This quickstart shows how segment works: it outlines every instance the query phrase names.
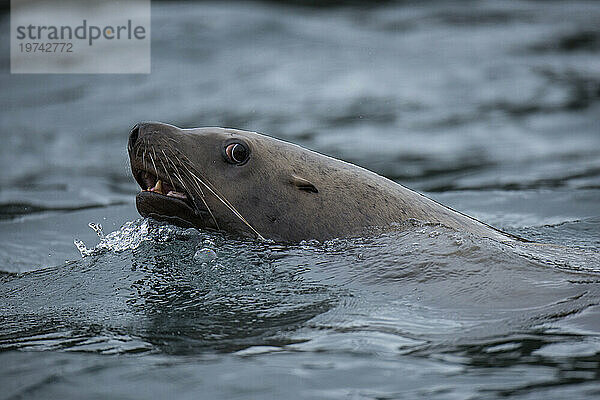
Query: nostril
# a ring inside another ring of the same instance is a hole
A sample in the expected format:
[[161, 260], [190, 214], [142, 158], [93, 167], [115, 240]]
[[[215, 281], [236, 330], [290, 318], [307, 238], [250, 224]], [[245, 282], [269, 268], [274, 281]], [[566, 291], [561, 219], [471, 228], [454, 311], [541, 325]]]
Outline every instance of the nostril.
[[138, 138], [139, 134], [140, 124], [136, 124], [131, 130], [129, 135], [129, 139], [128, 146], [130, 150], [134, 148], [133, 147]]

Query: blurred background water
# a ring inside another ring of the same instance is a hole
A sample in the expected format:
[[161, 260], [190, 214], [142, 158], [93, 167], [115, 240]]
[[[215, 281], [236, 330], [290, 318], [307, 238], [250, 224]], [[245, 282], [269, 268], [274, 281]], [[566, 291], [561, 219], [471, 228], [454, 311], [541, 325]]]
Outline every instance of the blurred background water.
[[[152, 73], [148, 75], [9, 75], [8, 9], [0, 15], [1, 34], [0, 161], [0, 351], [2, 398], [162, 398], [168, 396], [183, 398], [593, 398], [600, 393], [600, 3], [592, 1], [526, 1], [324, 2], [153, 2], [152, 9]], [[126, 143], [128, 128], [142, 120], [158, 120], [183, 127], [226, 126], [262, 132], [359, 164], [500, 228], [537, 241], [570, 246], [538, 253], [506, 248], [431, 226], [409, 226], [405, 231], [379, 237], [288, 246], [266, 245], [217, 234], [174, 229], [139, 219], [133, 201], [138, 189], [128, 170]], [[96, 248], [83, 260], [74, 239]], [[105, 236], [99, 238], [89, 222], [102, 224]]]

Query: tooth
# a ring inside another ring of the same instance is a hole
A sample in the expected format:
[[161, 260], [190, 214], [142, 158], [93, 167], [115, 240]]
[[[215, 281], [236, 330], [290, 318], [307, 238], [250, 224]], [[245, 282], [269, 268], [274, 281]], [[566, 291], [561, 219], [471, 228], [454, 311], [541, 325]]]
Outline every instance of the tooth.
[[156, 183], [156, 184], [152, 190], [159, 193], [164, 194], [163, 192], [162, 185], [162, 181], [159, 179]]

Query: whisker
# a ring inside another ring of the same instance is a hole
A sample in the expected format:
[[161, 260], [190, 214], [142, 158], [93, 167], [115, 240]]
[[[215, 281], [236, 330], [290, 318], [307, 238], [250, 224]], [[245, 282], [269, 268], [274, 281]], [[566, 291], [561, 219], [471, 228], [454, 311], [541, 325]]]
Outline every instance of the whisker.
[[[197, 177], [195, 181], [194, 179], [193, 181], [203, 197], [205, 196], [203, 191], [199, 184], [198, 185]], [[181, 163], [182, 166], [186, 169], [189, 174], [193, 176], [193, 174], [187, 167], [184, 163]], [[181, 162], [182, 161], [178, 159], [178, 161], [179, 161]], [[201, 180], [200, 183], [202, 183]]]
[[[163, 168], [165, 171], [165, 173], [169, 179], [170, 182], [172, 187], [175, 188], [175, 186], [172, 179], [171, 175], [168, 172], [165, 166], [165, 165], [161, 159], [161, 163], [163, 167]], [[165, 157], [165, 160], [168, 160], [168, 158], [165, 153], [164, 150], [161, 149], [162, 152]]]
[[[154, 146], [151, 147], [152, 153], [154, 155], [154, 159], [157, 159], [158, 161], [158, 158], [156, 154]], [[155, 171], [158, 175], [158, 170], [157, 170], [155, 165], [153, 164], [155, 168]], [[151, 159], [152, 160], [153, 160], [152, 156]]]
[[193, 193], [193, 192], [189, 190], [189, 189], [185, 183], [181, 175], [174, 165], [175, 170], [174, 172], [176, 176], [176, 177], [180, 182], [183, 186], [185, 190], [189, 193]]
[[[209, 182], [206, 178], [202, 177], [204, 179], [211, 185], [210, 189], [207, 184], [200, 178], [198, 177], [192, 172], [190, 170], [187, 166], [186, 163], [182, 163], [183, 166], [188, 172], [191, 175], [210, 190], [214, 193], [213, 194], [217, 195], [217, 194], [222, 197], [221, 201], [225, 200], [229, 206], [233, 207], [233, 205], [221, 194], [215, 189], [212, 188], [213, 185]], [[191, 161], [185, 155], [181, 155], [190, 163], [190, 168], [192, 168], [197, 174], [203, 176], [192, 166], [191, 165]]]
[[[208, 205], [206, 201], [204, 193], [199, 185], [196, 181], [192, 180], [192, 181], [198, 189], [200, 193], [199, 192], [199, 196], [201, 200], [211, 216], [212, 219], [215, 224], [217, 229], [220, 229], [217, 221], [212, 211]], [[180, 181], [184, 186], [187, 191], [191, 194], [192, 192], [188, 190], [179, 174], [178, 175], [178, 170], [174, 163], [173, 164], [167, 156], [167, 159], [172, 163]], [[177, 159], [180, 164], [185, 166], [177, 156], [178, 155], [174, 154], [172, 155]]]
[[[197, 170], [189, 158], [163, 141], [163, 145], [173, 154], [173, 156], [186, 171], [183, 175], [189, 175], [190, 181], [197, 189], [197, 193], [210, 215], [218, 230], [219, 228], [218, 223], [212, 211], [206, 201], [204, 192], [201, 187], [203, 186], [211, 193], [228, 209], [256, 235], [259, 240], [266, 240], [245, 218], [231, 203], [228, 199], [224, 196], [204, 177]], [[151, 153], [148, 151], [148, 156], [154, 168], [155, 175], [159, 173], [154, 158], [161, 162], [162, 167], [165, 171], [166, 176], [170, 181], [172, 186], [175, 187], [173, 183], [172, 177], [169, 173], [164, 162], [157, 157], [155, 147], [150, 145], [148, 149], [145, 145], [142, 154], [142, 163], [145, 169], [147, 169], [145, 158], [147, 150], [151, 150]], [[173, 167], [173, 172], [187, 193], [191, 195], [195, 192], [189, 190], [180, 172], [182, 172], [173, 162], [163, 149], [160, 149], [167, 162], [171, 163]], [[178, 144], [173, 138], [166, 138], [174, 143]], [[183, 160], [178, 157], [179, 154]]]
[[154, 166], [154, 170], [155, 174], [158, 174], [158, 171], [155, 164], [154, 160], [151, 153], [150, 155], [149, 153], [149, 156], [153, 166]]
[[[195, 180], [192, 179], [191, 181], [198, 190], [201, 197], [203, 197], [205, 196], [203, 191], [202, 189]], [[180, 159], [179, 159], [175, 153], [173, 153], [173, 156], [182, 166], [183, 164]], [[168, 158], [169, 162], [171, 162], [171, 163], [176, 171], [177, 172], [179, 172], [179, 170], [175, 164]]]
[[[184, 181], [179, 172], [179, 170], [176, 165], [172, 162], [170, 156], [169, 158], [163, 149], [161, 149], [161, 151], [166, 161], [171, 164], [173, 168], [173, 172], [176, 176], [176, 177], [182, 185], [186, 192], [191, 193]], [[167, 174], [171, 180], [171, 183], [173, 187], [175, 186], [172, 181], [171, 177], [167, 172]], [[167, 149], [171, 150], [170, 147], [169, 148], [167, 144]], [[164, 165], [163, 163], [163, 167], [164, 169]], [[166, 167], [165, 170], [166, 172]]]
[[166, 176], [169, 180], [171, 184], [172, 187], [175, 188], [175, 186], [172, 179], [170, 174], [168, 172], [163, 161], [161, 160], [159, 160], [162, 166]]
[[194, 174], [188, 170], [192, 176], [198, 180], [201, 183], [235, 215], [247, 226], [255, 233], [260, 240], [265, 240], [265, 238], [250, 224], [232, 204], [222, 195], [212, 188], [212, 184], [208, 184]]
[[[188, 194], [193, 195], [195, 192], [190, 191], [185, 183], [184, 179], [182, 178], [178, 168], [172, 160], [167, 155], [162, 148], [161, 151], [166, 160], [171, 164], [178, 180], [182, 185]], [[211, 209], [206, 202], [204, 193], [201, 188], [196, 182], [192, 180], [192, 181], [199, 190], [199, 195], [200, 199], [203, 203], [210, 215], [216, 227], [216, 229], [220, 229], [217, 221]], [[173, 153], [172, 155], [176, 158], [179, 163], [183, 165], [173, 150], [169, 145], [165, 143], [168, 149]], [[195, 203], [194, 206], [197, 210]], [[194, 200], [193, 196], [191, 200]]]

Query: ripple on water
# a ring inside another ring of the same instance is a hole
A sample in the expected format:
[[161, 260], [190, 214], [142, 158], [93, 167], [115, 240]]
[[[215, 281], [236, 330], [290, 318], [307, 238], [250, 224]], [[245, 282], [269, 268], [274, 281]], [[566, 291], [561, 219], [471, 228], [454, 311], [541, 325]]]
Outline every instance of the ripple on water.
[[[104, 236], [99, 226], [93, 226], [101, 238], [99, 245], [82, 253], [84, 259], [59, 267], [8, 277], [2, 289], [7, 300], [0, 316], [5, 322], [0, 330], [2, 349], [66, 349], [106, 353], [149, 351], [185, 353], [207, 350], [236, 351], [255, 346], [286, 346], [297, 342], [296, 350], [361, 351], [390, 354], [403, 353], [505, 334], [555, 322], [578, 313], [597, 302], [600, 277], [595, 258], [573, 257], [577, 249], [523, 245], [510, 246], [461, 234], [438, 226], [410, 224], [398, 231], [361, 238], [286, 246], [236, 239], [222, 234], [185, 230], [144, 219], [124, 224], [120, 229]], [[591, 261], [592, 265], [570, 265]]]

